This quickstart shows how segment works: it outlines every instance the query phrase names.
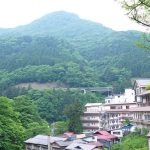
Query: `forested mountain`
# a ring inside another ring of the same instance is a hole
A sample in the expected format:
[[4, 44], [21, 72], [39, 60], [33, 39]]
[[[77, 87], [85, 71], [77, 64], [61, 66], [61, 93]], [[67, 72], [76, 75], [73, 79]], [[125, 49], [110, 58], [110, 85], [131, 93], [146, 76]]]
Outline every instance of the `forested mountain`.
[[149, 54], [135, 45], [135, 42], [139, 40], [142, 33], [136, 31], [118, 32], [111, 29], [107, 28], [100, 24], [86, 20], [81, 19], [75, 14], [64, 12], [56, 12], [47, 15], [31, 23], [31, 24], [11, 29], [0, 29], [0, 89], [2, 94], [9, 87], [19, 83], [32, 82], [60, 82], [65, 84], [70, 87], [103, 86], [113, 85], [118, 93], [123, 90], [123, 88], [130, 86], [130, 79], [133, 77], [150, 77], [150, 70], [149, 72], [150, 65]]

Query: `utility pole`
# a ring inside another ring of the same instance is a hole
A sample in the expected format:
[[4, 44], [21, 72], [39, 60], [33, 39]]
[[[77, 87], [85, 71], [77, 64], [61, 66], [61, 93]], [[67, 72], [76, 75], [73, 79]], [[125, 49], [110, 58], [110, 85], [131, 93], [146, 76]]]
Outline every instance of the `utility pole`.
[[50, 139], [50, 133], [48, 136], [48, 150], [51, 150], [51, 146]]
[[49, 133], [48, 138], [48, 150], [52, 150], [51, 139], [52, 136], [54, 136], [55, 124], [56, 123], [52, 123], [51, 134], [51, 136]]

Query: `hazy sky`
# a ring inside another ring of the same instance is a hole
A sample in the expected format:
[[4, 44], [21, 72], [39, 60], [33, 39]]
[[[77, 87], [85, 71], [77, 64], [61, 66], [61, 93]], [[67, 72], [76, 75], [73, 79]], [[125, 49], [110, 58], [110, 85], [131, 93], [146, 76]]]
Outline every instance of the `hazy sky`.
[[81, 18], [91, 20], [93, 21], [102, 23], [102, 24], [115, 30], [142, 30], [142, 27], [138, 25], [132, 21], [130, 21], [121, 7], [115, 0], [0, 0], [0, 27], [14, 27], [20, 25], [27, 24], [40, 17], [51, 12], [62, 10], [75, 13], [79, 15]]

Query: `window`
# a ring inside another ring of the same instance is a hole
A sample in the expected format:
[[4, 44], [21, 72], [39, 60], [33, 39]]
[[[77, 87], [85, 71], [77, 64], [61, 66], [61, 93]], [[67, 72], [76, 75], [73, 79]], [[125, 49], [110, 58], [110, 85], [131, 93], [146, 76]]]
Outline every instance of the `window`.
[[129, 106], [126, 106], [126, 109], [129, 109]]
[[120, 132], [113, 132], [113, 134], [120, 135]]
[[110, 109], [116, 109], [116, 107], [115, 106], [111, 106]]

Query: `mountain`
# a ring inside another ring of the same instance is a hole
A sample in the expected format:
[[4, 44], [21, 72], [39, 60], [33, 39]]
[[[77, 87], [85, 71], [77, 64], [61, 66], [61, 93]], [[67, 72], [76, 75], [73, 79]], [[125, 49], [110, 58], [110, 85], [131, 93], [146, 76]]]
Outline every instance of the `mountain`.
[[77, 15], [70, 13], [61, 11], [49, 14], [39, 19], [34, 21], [30, 24], [10, 29], [0, 29], [0, 73], [1, 71], [0, 80], [0, 91], [4, 91], [9, 87], [16, 84], [28, 82], [60, 82], [72, 87], [89, 86], [104, 86], [113, 85], [116, 91], [120, 92], [123, 88], [131, 86], [129, 81], [133, 77], [150, 77], [150, 65], [149, 54], [135, 45], [135, 42], [141, 40], [141, 32], [135, 31], [118, 32], [106, 27], [101, 24], [86, 20], [80, 19]]

